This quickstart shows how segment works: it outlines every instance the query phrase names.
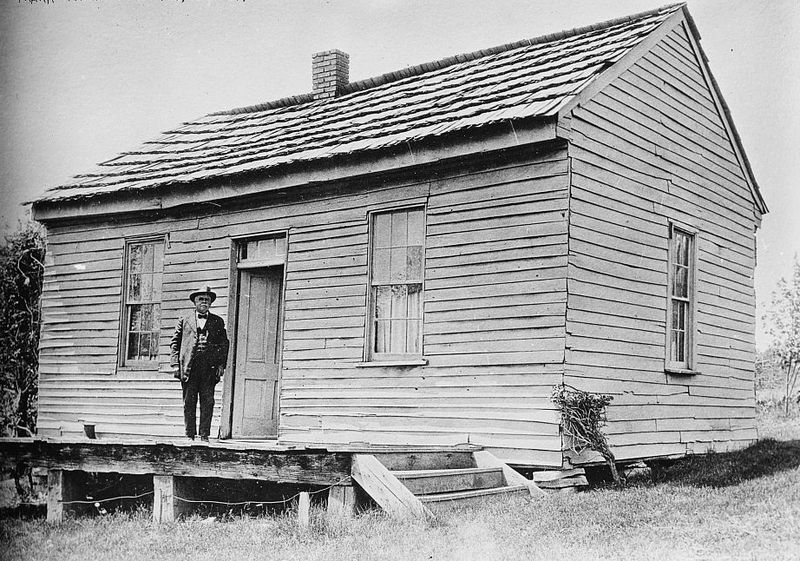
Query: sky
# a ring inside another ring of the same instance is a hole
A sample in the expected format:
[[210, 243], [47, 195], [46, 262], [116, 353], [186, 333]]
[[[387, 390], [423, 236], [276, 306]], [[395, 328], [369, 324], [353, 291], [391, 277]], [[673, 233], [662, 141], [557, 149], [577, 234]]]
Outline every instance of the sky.
[[[253, 104], [310, 91], [312, 53], [337, 48], [350, 54], [350, 79], [354, 81], [436, 59], [653, 9], [670, 0], [408, 0], [0, 0], [0, 230], [11, 231], [27, 210], [20, 203], [35, 198], [45, 190], [180, 123], [215, 111]], [[755, 281], [759, 317], [779, 278], [789, 276], [793, 257], [800, 252], [800, 7], [798, 0], [688, 0], [689, 9], [699, 29], [701, 40], [770, 210], [758, 233], [758, 262]], [[759, 321], [756, 344], [761, 348], [768, 342]]]

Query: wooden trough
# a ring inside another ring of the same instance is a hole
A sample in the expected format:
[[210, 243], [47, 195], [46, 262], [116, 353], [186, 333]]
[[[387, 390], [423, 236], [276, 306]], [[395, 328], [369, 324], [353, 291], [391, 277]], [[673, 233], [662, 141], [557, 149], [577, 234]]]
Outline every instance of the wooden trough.
[[[21, 464], [48, 469], [47, 520], [59, 523], [68, 512], [78, 513], [87, 502], [81, 483], [83, 473], [109, 473], [152, 477], [154, 522], [170, 521], [187, 512], [191, 502], [203, 502], [203, 496], [197, 496], [197, 482], [209, 479], [260, 481], [320, 488], [328, 493], [327, 516], [331, 518], [349, 517], [357, 508], [356, 490], [360, 489], [392, 517], [429, 517], [432, 509], [455, 502], [463, 502], [500, 494], [521, 494], [528, 496], [543, 493], [534, 484], [487, 452], [473, 446], [436, 447], [312, 446], [279, 444], [273, 441], [220, 441], [209, 443], [141, 440], [137, 441], [0, 438], [0, 459], [4, 470]], [[303, 494], [301, 505], [308, 509], [308, 496]]]

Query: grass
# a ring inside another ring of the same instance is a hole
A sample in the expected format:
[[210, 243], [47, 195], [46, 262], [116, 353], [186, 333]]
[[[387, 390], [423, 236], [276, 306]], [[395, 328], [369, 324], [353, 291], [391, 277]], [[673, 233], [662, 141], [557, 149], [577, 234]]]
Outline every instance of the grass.
[[151, 524], [149, 510], [70, 520], [58, 526], [49, 526], [40, 518], [10, 517], [0, 521], [0, 559], [58, 559], [182, 559], [222, 561], [248, 559], [335, 560], [455, 560], [646, 559], [800, 559], [800, 424], [798, 418], [786, 419], [769, 412], [762, 416], [762, 435], [771, 436], [740, 452], [686, 458], [648, 474], [632, 478], [624, 489], [608, 487], [571, 495], [551, 494], [540, 500], [508, 499], [488, 500], [476, 508], [445, 510], [434, 522], [392, 521], [378, 512], [368, 512], [334, 528], [326, 525], [322, 510], [313, 510], [310, 531], [299, 533], [293, 513], [269, 517], [237, 517], [222, 522], [196, 517], [158, 527]]

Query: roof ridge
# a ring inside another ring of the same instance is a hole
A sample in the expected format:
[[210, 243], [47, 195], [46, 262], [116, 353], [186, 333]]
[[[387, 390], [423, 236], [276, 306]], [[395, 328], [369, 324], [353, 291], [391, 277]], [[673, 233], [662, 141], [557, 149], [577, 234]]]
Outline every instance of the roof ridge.
[[[597, 23], [520, 40], [474, 51], [450, 56], [440, 59], [423, 63], [349, 83], [342, 88], [342, 94], [350, 94], [440, 69], [518, 48], [561, 40], [581, 34], [604, 29], [617, 25], [631, 22], [654, 15], [676, 11], [686, 6], [686, 1], [663, 6], [634, 14], [620, 17]], [[211, 113], [206, 116], [236, 115], [286, 107], [314, 101], [311, 93], [300, 94], [271, 101]]]

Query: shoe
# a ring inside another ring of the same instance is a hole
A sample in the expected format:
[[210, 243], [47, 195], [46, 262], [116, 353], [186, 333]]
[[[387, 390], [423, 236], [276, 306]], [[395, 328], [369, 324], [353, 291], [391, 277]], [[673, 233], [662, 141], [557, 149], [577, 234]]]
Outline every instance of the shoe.
[[200, 439], [203, 442], [209, 442], [209, 436], [201, 436]]
[[188, 436], [187, 434], [186, 439], [189, 441], [194, 441], [195, 439], [195, 437], [193, 436]]

